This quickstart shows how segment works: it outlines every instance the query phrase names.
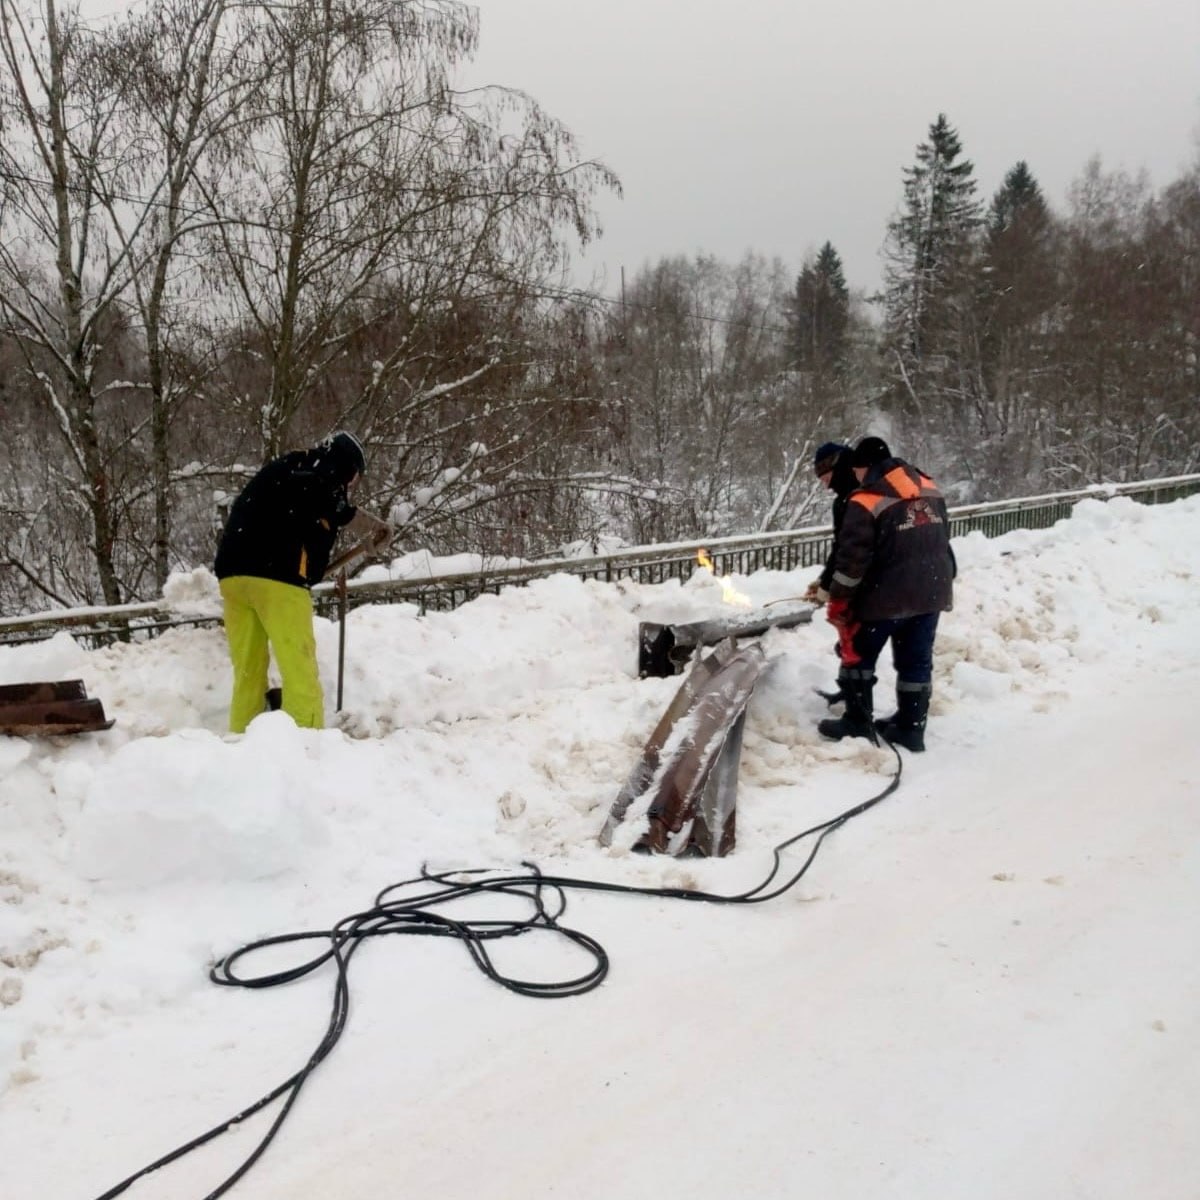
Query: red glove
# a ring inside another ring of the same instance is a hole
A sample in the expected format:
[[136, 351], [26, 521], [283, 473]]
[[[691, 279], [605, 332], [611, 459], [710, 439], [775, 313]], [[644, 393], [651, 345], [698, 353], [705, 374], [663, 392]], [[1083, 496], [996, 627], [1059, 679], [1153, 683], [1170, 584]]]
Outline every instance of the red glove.
[[826, 612], [827, 620], [832, 624], [840, 628], [848, 626], [852, 623], [848, 600], [843, 598], [829, 600], [826, 606]]
[[849, 602], [846, 598], [830, 599], [826, 607], [827, 620], [834, 625], [838, 632], [837, 652], [843, 666], [850, 667], [858, 665], [861, 661], [861, 657], [853, 642], [860, 626], [849, 610]]

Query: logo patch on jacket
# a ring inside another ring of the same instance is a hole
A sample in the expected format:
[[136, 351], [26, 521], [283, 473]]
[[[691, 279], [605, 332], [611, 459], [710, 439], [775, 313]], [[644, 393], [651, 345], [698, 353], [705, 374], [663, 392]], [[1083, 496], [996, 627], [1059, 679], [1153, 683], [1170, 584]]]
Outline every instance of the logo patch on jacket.
[[916, 499], [907, 504], [906, 509], [905, 520], [896, 527], [901, 531], [929, 524], [943, 524], [943, 520], [928, 501], [923, 499]]

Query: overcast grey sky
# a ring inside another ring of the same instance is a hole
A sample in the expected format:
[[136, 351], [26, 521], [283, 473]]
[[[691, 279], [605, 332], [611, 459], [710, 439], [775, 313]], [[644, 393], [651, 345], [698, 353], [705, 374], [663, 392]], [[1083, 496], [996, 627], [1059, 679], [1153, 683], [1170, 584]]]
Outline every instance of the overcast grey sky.
[[586, 265], [607, 268], [609, 289], [660, 255], [706, 251], [731, 261], [751, 249], [798, 267], [805, 254], [829, 239], [840, 252], [851, 287], [878, 285], [885, 226], [901, 198], [902, 173], [940, 110], [959, 131], [986, 202], [1015, 161], [1026, 159], [1052, 205], [1063, 210], [1068, 186], [1095, 153], [1107, 168], [1146, 169], [1156, 187], [1172, 181], [1196, 158], [1200, 110], [1200, 0], [614, 0], [478, 0], [482, 45], [468, 78], [526, 90], [575, 134], [585, 155], [601, 159], [621, 177], [625, 198], [600, 205], [606, 233]]

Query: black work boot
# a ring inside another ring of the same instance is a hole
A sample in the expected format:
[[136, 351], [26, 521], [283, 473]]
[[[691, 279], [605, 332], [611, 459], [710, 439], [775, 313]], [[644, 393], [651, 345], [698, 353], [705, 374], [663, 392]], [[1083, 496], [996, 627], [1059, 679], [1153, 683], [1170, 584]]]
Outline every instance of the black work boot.
[[897, 683], [897, 711], [895, 715], [874, 722], [879, 733], [889, 743], [906, 748], [911, 752], [921, 752], [925, 750], [924, 736], [931, 693], [931, 685], [908, 683], [901, 681]]
[[817, 731], [823, 736], [836, 741], [846, 737], [864, 737], [877, 744], [876, 730], [872, 718], [872, 700], [875, 678], [871, 669], [843, 668], [839, 671], [838, 682], [845, 706], [843, 717], [820, 720]]

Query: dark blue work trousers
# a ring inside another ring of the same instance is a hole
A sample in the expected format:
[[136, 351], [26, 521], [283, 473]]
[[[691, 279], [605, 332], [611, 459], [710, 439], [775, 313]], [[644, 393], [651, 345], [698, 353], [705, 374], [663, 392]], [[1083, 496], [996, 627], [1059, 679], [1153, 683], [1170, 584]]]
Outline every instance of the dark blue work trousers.
[[886, 643], [891, 639], [893, 664], [899, 682], [911, 684], [931, 684], [933, 647], [940, 613], [934, 612], [902, 618], [859, 623], [852, 633], [852, 645], [860, 661], [853, 666], [874, 673], [874, 667]]

